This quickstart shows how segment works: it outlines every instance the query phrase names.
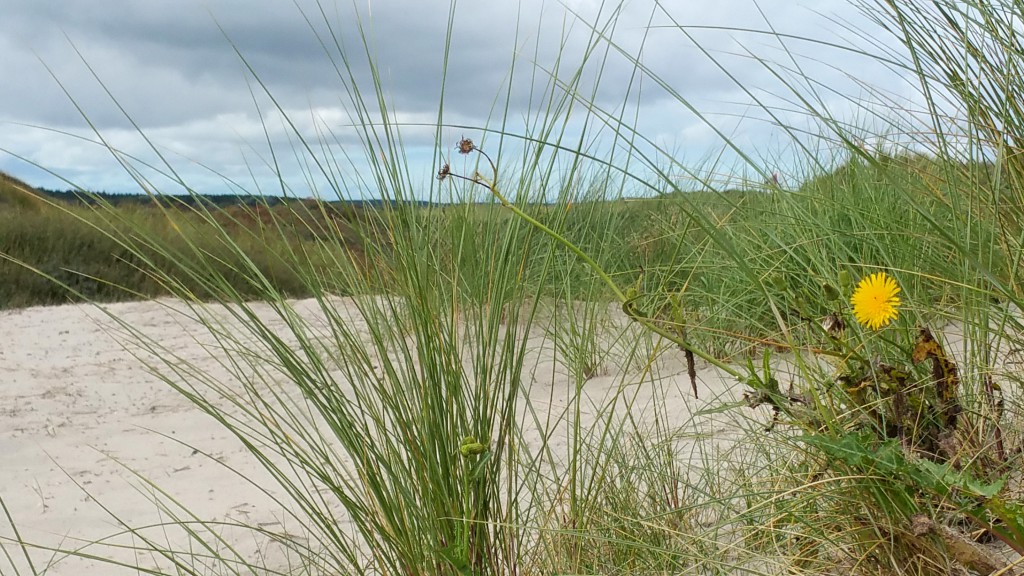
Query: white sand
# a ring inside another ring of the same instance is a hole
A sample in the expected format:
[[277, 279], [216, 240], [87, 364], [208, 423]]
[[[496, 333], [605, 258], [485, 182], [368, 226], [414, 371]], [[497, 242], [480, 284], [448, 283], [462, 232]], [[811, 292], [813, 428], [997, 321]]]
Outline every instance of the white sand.
[[[200, 517], [209, 520], [239, 520], [278, 532], [289, 531], [282, 507], [220, 465], [175, 442], [180, 441], [215, 455], [217, 459], [280, 494], [266, 472], [224, 428], [147, 371], [100, 327], [102, 316], [90, 306], [71, 305], [0, 312], [0, 492], [25, 540], [49, 546], [74, 547], [76, 539], [93, 540], [116, 533], [121, 529], [100, 503], [133, 527], [161, 521], [154, 503], [136, 488], [143, 485], [128, 469], [152, 481]], [[158, 301], [110, 305], [112, 312], [198, 366], [215, 373], [221, 369], [200, 344], [202, 328], [183, 321]], [[650, 386], [638, 386], [637, 410], [649, 408], [655, 401], [681, 420], [712, 396], [737, 388], [732, 381], [705, 367], [700, 373], [702, 402], [694, 403], [679, 352], [673, 351], [661, 372], [667, 385], [655, 398]], [[550, 344], [538, 328], [532, 362], [535, 381], [529, 396], [539, 409], [557, 411], [565, 407], [571, 385], [564, 369], [554, 361]], [[137, 571], [79, 558], [64, 558], [44, 573], [55, 576], [133, 574]], [[265, 540], [230, 533], [225, 536], [257, 563], [263, 554], [269, 566], [281, 563], [280, 551]], [[586, 384], [590, 396], [598, 403], [628, 379], [613, 360], [603, 373]], [[120, 559], [146, 567], [154, 565], [151, 559], [123, 551]], [[38, 570], [52, 560], [47, 552], [32, 552]], [[302, 314], [316, 315], [314, 303], [294, 303]], [[19, 550], [7, 544], [19, 567], [26, 567]], [[11, 536], [11, 529], [0, 517], [0, 536]], [[550, 447], [558, 451], [566, 439], [555, 436]], [[0, 574], [10, 569], [7, 560], [0, 555]], [[107, 557], [109, 549], [88, 549]]]

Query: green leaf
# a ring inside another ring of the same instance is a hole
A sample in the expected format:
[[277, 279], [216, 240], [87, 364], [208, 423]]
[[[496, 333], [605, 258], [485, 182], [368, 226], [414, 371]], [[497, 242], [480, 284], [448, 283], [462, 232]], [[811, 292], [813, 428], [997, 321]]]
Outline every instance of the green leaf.
[[892, 476], [907, 470], [907, 462], [898, 444], [891, 440], [880, 442], [870, 433], [861, 433], [857, 434], [848, 434], [838, 438], [824, 435], [806, 435], [798, 437], [799, 441], [819, 449], [828, 456], [844, 463], [856, 472]]
[[966, 495], [974, 497], [980, 497], [988, 499], [993, 497], [1001, 491], [1005, 484], [1005, 478], [1000, 478], [994, 482], [988, 483], [977, 478], [967, 470], [956, 470], [949, 464], [941, 464], [927, 460], [923, 460], [915, 464], [917, 468], [935, 480], [931, 486], [944, 492], [950, 488], [954, 488]]

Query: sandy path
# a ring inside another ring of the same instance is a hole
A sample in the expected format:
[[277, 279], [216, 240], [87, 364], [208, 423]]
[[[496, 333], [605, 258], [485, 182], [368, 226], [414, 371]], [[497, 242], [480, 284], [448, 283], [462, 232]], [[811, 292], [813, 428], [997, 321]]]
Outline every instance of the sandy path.
[[[134, 526], [161, 520], [157, 508], [149, 498], [131, 486], [141, 486], [124, 465], [167, 489], [202, 518], [243, 520], [271, 525], [281, 518], [281, 508], [223, 467], [173, 440], [198, 446], [256, 479], [267, 476], [236, 440], [214, 421], [153, 376], [96, 324], [97, 312], [84, 306], [62, 306], [7, 312], [0, 315], [0, 454], [5, 455], [0, 470], [0, 491], [27, 541], [72, 547], [76, 538], [91, 540], [118, 532], [116, 522], [89, 495]], [[196, 346], [188, 331], [167, 311], [151, 302], [113, 305], [114, 312], [149, 333], [158, 333], [169, 348], [186, 349]], [[69, 557], [45, 573], [59, 575], [111, 574], [112, 567]], [[146, 558], [137, 559], [143, 567], [150, 564]]]
[[[0, 492], [26, 540], [53, 546], [72, 547], [75, 539], [90, 540], [110, 535], [121, 529], [97, 501], [134, 527], [161, 520], [153, 501], [133, 487], [141, 484], [124, 466], [151, 480], [206, 520], [238, 520], [285, 533], [288, 529], [283, 508], [223, 467], [175, 441], [197, 446], [267, 487], [274, 486], [266, 472], [226, 430], [152, 375], [99, 326], [100, 313], [87, 306], [70, 305], [0, 312]], [[155, 302], [111, 304], [112, 313], [148, 334], [156, 336], [163, 345], [209, 371], [220, 369], [196, 341], [199, 328]], [[566, 403], [567, 378], [539, 334], [533, 362], [536, 381], [530, 395], [535, 404], [558, 412]], [[641, 392], [636, 409], [663, 402], [682, 416], [692, 406], [682, 364], [669, 367], [670, 392], [658, 397]], [[76, 558], [65, 558], [44, 573], [52, 575], [101, 575], [138, 572]], [[237, 536], [239, 549], [255, 560], [263, 555], [270, 566], [280, 562], [278, 548], [245, 535]], [[623, 376], [613, 368], [587, 385], [595, 403], [616, 389]], [[730, 385], [713, 371], [703, 370], [702, 388], [716, 394]], [[154, 561], [126, 551], [119, 558], [149, 568]], [[38, 551], [33, 557], [39, 570], [46, 565], [49, 555]], [[310, 315], [316, 306], [299, 301], [295, 308]], [[554, 436], [550, 449], [564, 449], [565, 437]], [[0, 536], [10, 536], [10, 528], [0, 521]], [[0, 555], [0, 573], [6, 573], [7, 561]]]

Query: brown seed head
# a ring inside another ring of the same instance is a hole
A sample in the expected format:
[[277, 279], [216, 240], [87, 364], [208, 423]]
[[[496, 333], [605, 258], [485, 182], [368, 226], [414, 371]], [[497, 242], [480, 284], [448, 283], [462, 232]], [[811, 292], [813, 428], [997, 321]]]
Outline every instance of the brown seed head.
[[476, 147], [472, 140], [464, 137], [458, 142], [457, 148], [460, 154], [468, 154], [475, 150]]
[[437, 177], [438, 181], [442, 181], [451, 174], [450, 164], [446, 163], [438, 170]]

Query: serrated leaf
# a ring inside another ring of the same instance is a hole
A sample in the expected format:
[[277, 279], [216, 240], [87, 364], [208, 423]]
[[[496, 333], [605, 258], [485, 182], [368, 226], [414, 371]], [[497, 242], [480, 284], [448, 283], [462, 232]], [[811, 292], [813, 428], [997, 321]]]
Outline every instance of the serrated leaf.
[[940, 486], [935, 487], [944, 489], [955, 488], [966, 495], [981, 497], [988, 499], [993, 497], [1001, 491], [1005, 484], [1005, 478], [1001, 478], [990, 484], [977, 478], [967, 470], [957, 470], [948, 464], [941, 464], [926, 460], [916, 463], [916, 467], [934, 479]]

